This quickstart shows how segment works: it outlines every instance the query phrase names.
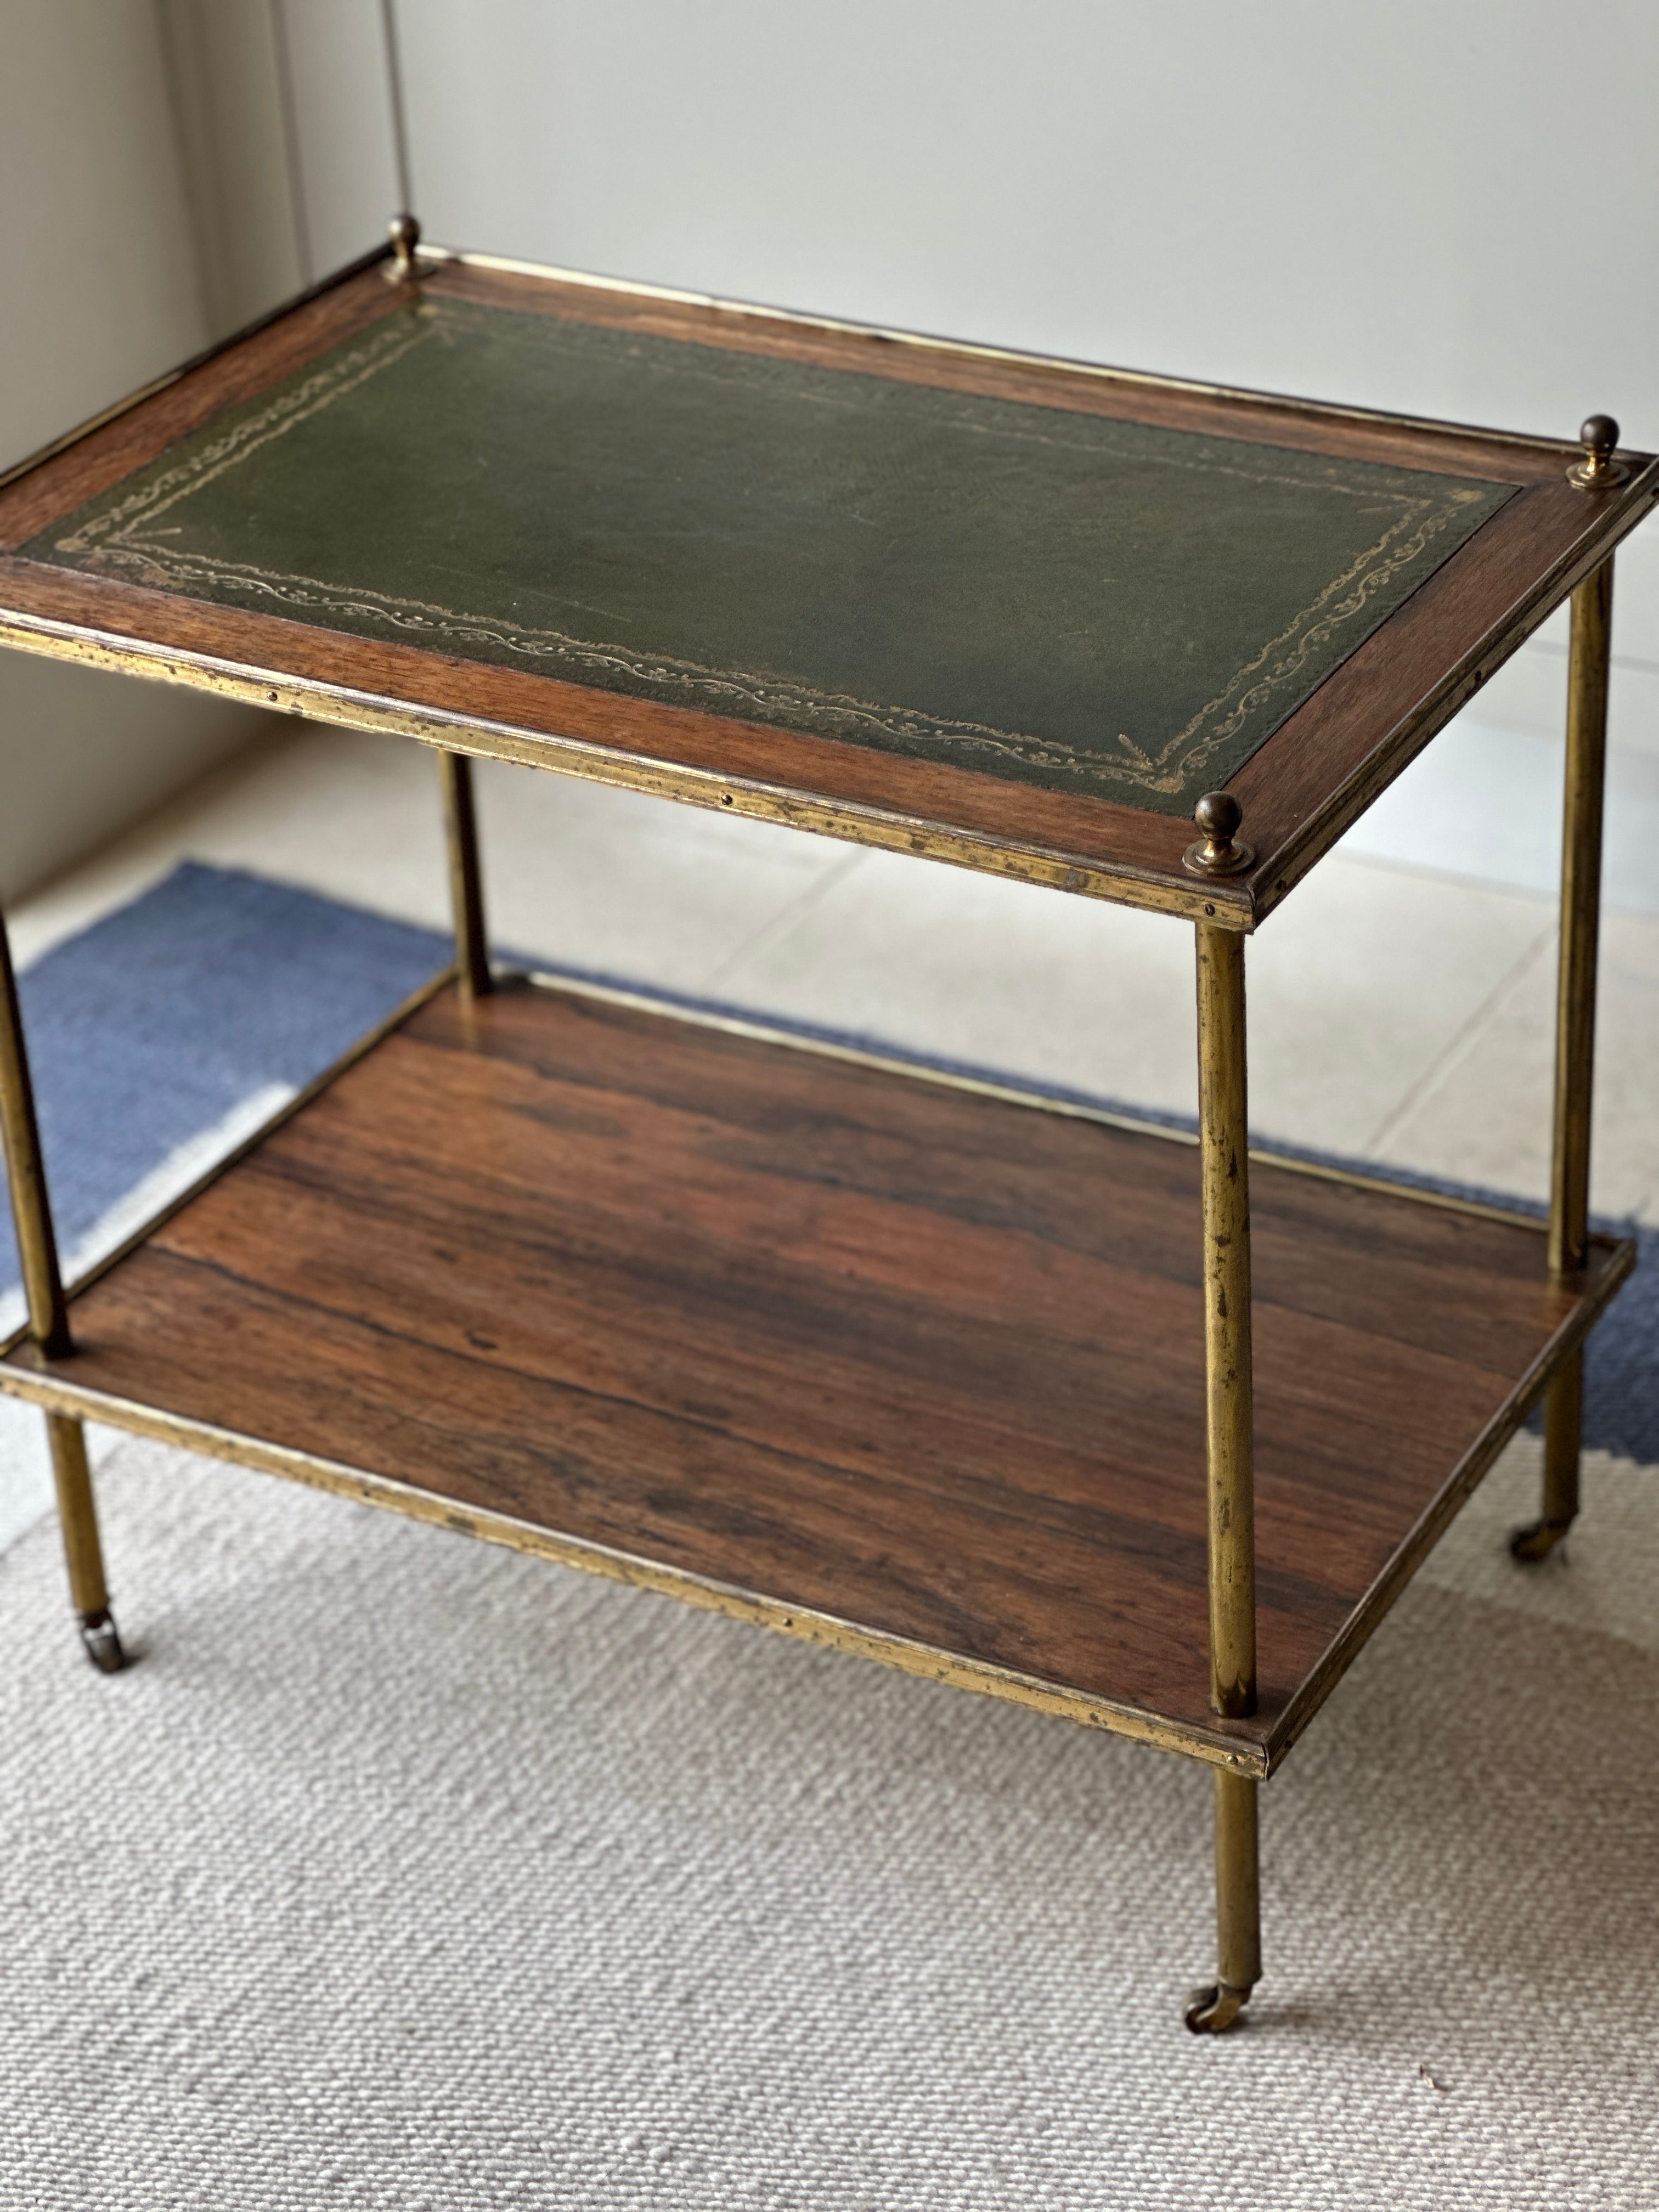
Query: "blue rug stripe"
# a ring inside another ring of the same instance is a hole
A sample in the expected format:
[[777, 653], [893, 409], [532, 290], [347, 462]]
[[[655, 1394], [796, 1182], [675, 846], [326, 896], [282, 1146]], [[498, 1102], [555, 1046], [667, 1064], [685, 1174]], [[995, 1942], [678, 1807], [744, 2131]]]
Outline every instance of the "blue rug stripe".
[[[186, 863], [149, 892], [49, 951], [19, 981], [46, 1164], [60, 1245], [68, 1251], [137, 1182], [187, 1140], [212, 1127], [254, 1092], [276, 1082], [300, 1087], [320, 1073], [452, 956], [447, 938], [247, 874]], [[8, 1214], [0, 1253], [0, 1276], [15, 1286], [19, 1269]]]
[[[59, 1243], [68, 1250], [176, 1148], [217, 1124], [254, 1093], [277, 1082], [299, 1088], [322, 1072], [451, 957], [449, 938], [249, 874], [186, 862], [155, 889], [47, 953], [20, 981]], [[1586, 1365], [1585, 1436], [1589, 1444], [1653, 1464], [1659, 1455], [1659, 1232], [1605, 1223], [1638, 1241], [1639, 1267], [1591, 1338]], [[901, 1048], [878, 1036], [764, 1014], [728, 1000], [696, 997], [602, 970], [536, 960], [522, 963], [573, 981], [633, 993], [667, 1009], [754, 1023], [778, 1032], [969, 1079], [1006, 1085], [1062, 1103], [1190, 1131], [1194, 1121], [970, 1062]], [[1288, 1146], [1272, 1147], [1314, 1163], [1541, 1215], [1542, 1208], [1511, 1195]], [[0, 1287], [15, 1287], [19, 1272], [9, 1216], [0, 1226]]]

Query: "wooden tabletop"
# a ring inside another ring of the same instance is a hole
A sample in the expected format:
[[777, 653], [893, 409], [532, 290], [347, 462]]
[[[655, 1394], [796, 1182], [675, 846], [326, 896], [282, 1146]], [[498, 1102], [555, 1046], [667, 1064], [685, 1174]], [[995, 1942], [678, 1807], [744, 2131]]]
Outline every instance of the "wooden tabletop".
[[[0, 488], [0, 638], [353, 725], [383, 728], [1113, 899], [1253, 927], [1519, 642], [1659, 498], [1659, 463], [1626, 454], [1619, 483], [1587, 493], [1567, 481], [1577, 447], [1222, 391], [440, 255], [411, 283], [363, 264], [21, 470]], [[1238, 799], [1255, 865], [1235, 878], [1205, 879], [1186, 864], [1194, 799], [1220, 787]]]

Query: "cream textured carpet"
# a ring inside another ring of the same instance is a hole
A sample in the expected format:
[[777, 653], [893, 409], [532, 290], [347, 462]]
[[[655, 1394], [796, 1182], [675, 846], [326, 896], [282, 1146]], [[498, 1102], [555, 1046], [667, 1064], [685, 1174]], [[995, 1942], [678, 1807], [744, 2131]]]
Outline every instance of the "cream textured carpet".
[[1188, 1764], [232, 1470], [127, 1441], [106, 1455], [102, 1489], [116, 1601], [141, 1663], [120, 1679], [97, 1678], [73, 1646], [50, 1521], [0, 1559], [0, 2205], [94, 2212], [331, 2207], [470, 2212], [475, 2208], [1488, 2208], [1649, 2207], [1659, 2199], [1659, 1474], [1598, 1459], [1571, 1562], [1523, 1578], [1496, 1545], [1529, 1495], [1528, 1443], [1493, 1479], [1263, 1798], [1267, 1975], [1248, 2032], [1211, 2043], [1182, 2031], [1177, 2001], [1212, 1963], [1206, 1774]]

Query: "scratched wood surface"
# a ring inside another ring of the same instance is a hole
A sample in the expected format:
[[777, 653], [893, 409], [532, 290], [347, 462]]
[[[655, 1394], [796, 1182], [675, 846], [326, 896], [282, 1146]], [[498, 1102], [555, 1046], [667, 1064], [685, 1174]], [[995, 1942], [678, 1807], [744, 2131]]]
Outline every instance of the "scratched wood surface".
[[[1208, 1726], [1197, 1154], [1186, 1145], [1017, 1106], [573, 995], [520, 988], [466, 1012], [445, 992], [75, 1302], [78, 1354], [58, 1370], [78, 1385], [398, 1480], [456, 1502], [1191, 1725]], [[1574, 1310], [1547, 1281], [1536, 1231], [1276, 1169], [1254, 1176], [1262, 1711], [1237, 1734], [1267, 1744], [1410, 1531]]]

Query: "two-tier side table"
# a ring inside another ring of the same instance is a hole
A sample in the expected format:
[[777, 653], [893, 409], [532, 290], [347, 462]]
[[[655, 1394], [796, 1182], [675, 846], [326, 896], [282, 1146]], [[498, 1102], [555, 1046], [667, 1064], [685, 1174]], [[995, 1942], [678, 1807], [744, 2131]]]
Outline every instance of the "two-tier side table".
[[[1259, 1977], [1256, 1785], [1273, 1771], [1520, 1422], [1545, 1406], [1543, 1511], [1516, 1551], [1541, 1557], [1576, 1510], [1582, 1345], [1633, 1251], [1587, 1229], [1589, 1139], [1612, 550], [1659, 498], [1659, 468], [1595, 416], [1576, 447], [1060, 362], [423, 249], [405, 220], [392, 246], [15, 470], [0, 489], [0, 640], [434, 747], [447, 804], [455, 962], [210, 1177], [76, 1285], [61, 1281], [10, 963], [0, 963], [0, 1103], [30, 1319], [0, 1356], [0, 1389], [46, 1409], [75, 1607], [93, 1659], [118, 1667], [81, 1426], [90, 1417], [1187, 1754], [1214, 1768], [1219, 1961], [1188, 2024], [1228, 2027]], [[474, 756], [531, 765], [1167, 915], [1196, 937], [1197, 1137], [550, 978], [501, 973], [488, 959], [469, 771]], [[1500, 664], [1572, 597], [1553, 1196], [1543, 1222], [1247, 1147], [1244, 941]]]

